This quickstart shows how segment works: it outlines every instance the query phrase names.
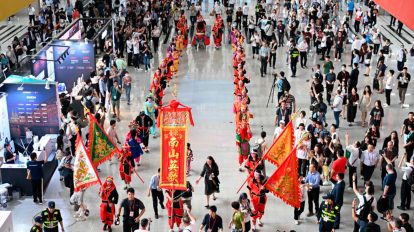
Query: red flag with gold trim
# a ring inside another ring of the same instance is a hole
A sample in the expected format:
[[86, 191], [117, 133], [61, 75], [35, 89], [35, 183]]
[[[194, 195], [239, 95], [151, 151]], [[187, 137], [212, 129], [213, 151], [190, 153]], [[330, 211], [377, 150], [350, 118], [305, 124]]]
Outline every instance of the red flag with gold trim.
[[300, 209], [300, 191], [298, 177], [298, 163], [296, 155], [296, 146], [290, 153], [288, 157], [285, 160], [272, 175], [267, 181], [264, 187], [281, 199], [287, 204]]
[[186, 190], [186, 168], [187, 154], [188, 124], [193, 125], [191, 114], [191, 108], [183, 105], [177, 101], [171, 100], [169, 104], [160, 108], [159, 111], [158, 122], [157, 124], [160, 128], [161, 151], [160, 168], [160, 180], [159, 184], [160, 188], [176, 190]]
[[78, 133], [76, 144], [75, 154], [74, 171], [73, 177], [74, 187], [76, 192], [89, 187], [96, 184], [101, 184], [101, 182], [95, 168], [93, 166], [90, 158], [87, 151], [81, 138]]
[[89, 114], [90, 123], [89, 134], [88, 146], [92, 163], [96, 168], [100, 164], [111, 158], [119, 150], [115, 144], [98, 122], [92, 114]]
[[292, 151], [294, 143], [294, 135], [293, 120], [290, 120], [283, 131], [273, 143], [270, 147], [266, 153], [263, 158], [276, 165], [279, 166], [281, 165], [290, 153]]

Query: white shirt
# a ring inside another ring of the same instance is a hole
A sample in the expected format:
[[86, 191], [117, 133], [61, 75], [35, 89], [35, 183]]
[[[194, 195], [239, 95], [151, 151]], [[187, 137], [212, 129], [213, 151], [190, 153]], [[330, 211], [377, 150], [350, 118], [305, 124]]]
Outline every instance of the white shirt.
[[403, 58], [404, 50], [403, 49], [399, 49], [398, 53], [397, 54], [397, 61], [402, 62]]
[[274, 139], [277, 139], [278, 137], [284, 129], [283, 129], [279, 126], [280, 127], [276, 127], [274, 133]]
[[343, 104], [343, 100], [341, 96], [340, 95], [336, 95], [333, 102], [333, 111], [342, 111]]
[[191, 224], [185, 227], [184, 228], [182, 231], [183, 232], [196, 232], [198, 231], [196, 226], [195, 222], [191, 222]]
[[353, 145], [348, 145], [346, 148], [346, 150], [350, 152], [350, 157], [348, 159], [349, 165], [351, 165], [353, 167], [358, 167], [359, 163], [359, 149], [354, 147]]
[[385, 83], [385, 89], [391, 90], [389, 89], [391, 89], [395, 86], [396, 78], [395, 79], [394, 75], [392, 75], [388, 74], [387, 77], [388, 78], [384, 81]]
[[34, 15], [36, 11], [34, 7], [32, 6], [33, 7], [29, 7], [28, 10], [28, 15]]
[[298, 128], [299, 126], [299, 124], [303, 123], [306, 129], [307, 124], [307, 120], [306, 118], [302, 118], [298, 117], [295, 121], [295, 128]]
[[305, 140], [302, 142], [302, 146], [299, 146], [297, 150], [297, 154], [296, 154], [298, 159], [307, 159], [307, 151], [311, 149], [311, 144], [310, 140]]
[[374, 166], [377, 162], [379, 158], [379, 156], [378, 152], [374, 150], [375, 151], [370, 152], [367, 150], [366, 150], [362, 152], [362, 154], [361, 159], [364, 165], [365, 164], [367, 166]]
[[133, 231], [135, 232], [150, 232], [148, 230], [144, 229], [139, 229], [137, 230]]
[[248, 15], [249, 11], [249, 9], [248, 5], [244, 5], [242, 9], [243, 15]]
[[367, 41], [364, 39], [355, 39], [353, 43], [352, 44], [352, 50], [359, 50], [357, 51], [361, 50], [362, 44], [363, 44]]
[[404, 173], [402, 178], [403, 180], [407, 180], [409, 176], [413, 170], [414, 167], [408, 162], [406, 162], [407, 167], [406, 165], [406, 167], [401, 167], [401, 169]]
[[305, 40], [303, 40], [299, 43], [298, 48], [298, 50], [301, 52], [307, 52], [308, 48], [308, 45]]
[[[359, 214], [362, 209], [365, 202], [364, 201], [364, 195], [360, 194], [358, 194], [357, 197], [359, 201], [359, 203], [357, 207], [356, 208], [356, 212], [359, 216]], [[371, 195], [367, 195], [366, 193], [365, 198], [366, 202], [368, 202], [371, 198], [375, 198], [374, 199], [371, 205], [373, 209], [374, 207], [375, 209], [377, 202], [377, 201], [375, 197]]]

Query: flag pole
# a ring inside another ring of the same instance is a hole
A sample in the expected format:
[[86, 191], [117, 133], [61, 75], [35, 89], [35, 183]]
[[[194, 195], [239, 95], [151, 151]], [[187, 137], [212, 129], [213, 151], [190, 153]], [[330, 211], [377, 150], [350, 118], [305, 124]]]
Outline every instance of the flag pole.
[[[255, 166], [253, 170], [255, 170], [265, 158], [267, 156], [268, 152], [266, 152], [266, 153]], [[247, 183], [249, 176], [244, 180], [244, 181], [237, 191], [236, 193], [238, 194], [245, 184]], [[294, 113], [294, 114], [289, 122], [289, 123], [293, 123], [293, 120], [297, 118], [296, 117], [299, 112], [300, 108]], [[302, 137], [298, 144], [302, 143], [303, 139], [304, 139], [305, 135], [307, 135], [310, 133], [305, 133]], [[274, 143], [272, 145], [276, 143], [278, 140], [277, 138]], [[287, 127], [286, 126], [284, 130], [286, 130]], [[268, 151], [270, 150], [269, 148]]]

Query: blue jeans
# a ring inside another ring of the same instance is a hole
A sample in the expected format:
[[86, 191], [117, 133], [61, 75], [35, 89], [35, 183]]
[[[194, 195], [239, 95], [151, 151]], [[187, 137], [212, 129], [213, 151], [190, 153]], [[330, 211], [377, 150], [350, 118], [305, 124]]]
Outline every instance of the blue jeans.
[[334, 115], [335, 123], [338, 128], [340, 124], [340, 117], [341, 111], [333, 111]]
[[127, 102], [130, 103], [130, 97], [131, 89], [131, 85], [125, 85], [124, 87], [125, 91], [126, 99], [127, 97]]
[[151, 69], [150, 68], [150, 60], [148, 55], [145, 55], [144, 58], [144, 64], [145, 70]]

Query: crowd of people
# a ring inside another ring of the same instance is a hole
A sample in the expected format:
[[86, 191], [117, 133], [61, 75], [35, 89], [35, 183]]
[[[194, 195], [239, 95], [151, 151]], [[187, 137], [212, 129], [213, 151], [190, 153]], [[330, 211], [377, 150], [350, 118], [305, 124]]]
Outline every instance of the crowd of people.
[[[246, 62], [250, 62], [245, 46], [252, 45], [252, 58], [259, 58], [261, 78], [274, 73], [277, 58], [290, 66], [291, 78], [297, 77], [297, 63], [300, 62], [302, 69], [308, 69], [308, 57], [320, 57], [321, 64], [313, 66], [309, 90], [309, 111], [299, 111], [295, 120], [296, 102], [286, 72], [278, 70], [274, 83], [277, 93], [274, 140], [278, 137], [290, 120], [294, 120], [301, 199], [300, 208], [294, 208], [294, 223], [298, 225], [307, 199], [308, 203], [308, 217], [316, 216], [321, 232], [330, 232], [339, 228], [345, 215], [354, 221], [354, 231], [412, 231], [409, 214], [404, 212], [394, 218], [394, 198], [399, 191], [401, 201], [397, 208], [403, 211], [410, 210], [414, 163], [414, 113], [410, 111], [401, 128], [390, 132], [382, 144], [378, 144], [383, 126], [386, 108], [391, 106], [390, 95], [397, 84], [401, 108], [406, 108], [405, 97], [411, 77], [406, 66], [408, 51], [402, 46], [394, 54], [398, 66], [390, 69], [391, 42], [383, 38], [377, 25], [378, 7], [373, 0], [358, 3], [353, 0], [341, 1], [330, 0], [326, 1], [258, 1], [253, 14], [247, 3], [239, 7], [234, 0], [215, 2], [212, 14], [216, 19], [212, 29], [215, 48], [221, 48], [226, 25], [228, 27], [228, 40], [233, 49], [232, 61], [235, 99], [233, 105], [239, 171], [248, 171], [247, 192], [230, 204], [234, 212], [228, 225], [233, 232], [257, 231], [261, 226], [267, 198], [265, 165], [261, 158], [267, 150], [266, 133], [262, 131], [259, 140], [252, 147], [250, 121], [254, 117], [249, 108], [250, 100], [246, 86], [251, 80], [246, 71]], [[157, 108], [163, 105], [164, 92], [178, 72], [180, 59], [193, 34], [192, 44], [198, 48], [200, 44], [207, 45], [205, 21], [200, 12], [200, 3], [169, 1], [127, 1], [125, 5], [117, 1], [95, 1], [87, 10], [77, 1], [74, 8], [69, 2], [64, 11], [51, 1], [45, 1], [45, 9], [35, 16], [30, 5], [28, 12], [31, 24], [39, 26], [34, 32], [38, 38], [50, 38], [57, 26], [83, 16], [116, 18], [115, 39], [100, 40], [97, 47], [103, 56], [97, 63], [97, 68], [85, 82], [79, 98], [103, 128], [109, 114], [110, 125], [106, 131], [113, 141], [122, 145], [119, 157], [119, 169], [128, 197], [118, 204], [119, 196], [113, 177], [107, 177], [100, 189], [100, 215], [104, 230], [112, 231], [112, 224], [117, 224], [123, 210], [123, 231], [147, 231], [151, 221], [144, 218], [145, 206], [135, 195], [135, 191], [130, 185], [132, 176], [142, 154], [149, 151], [149, 138], [157, 136], [156, 128]], [[195, 227], [196, 218], [191, 212], [192, 184], [188, 182], [186, 191], [164, 191], [167, 201], [164, 206], [164, 192], [158, 187], [159, 171], [151, 179], [147, 194], [152, 196], [155, 218], [158, 219], [158, 205], [168, 210], [168, 222], [171, 232], [175, 226], [186, 231], [224, 231], [223, 219], [219, 216], [217, 206], [211, 205], [210, 196], [214, 201], [219, 190], [219, 168], [213, 157], [209, 156], [196, 183], [204, 178], [207, 213], [199, 228]], [[76, 216], [79, 221], [86, 220], [89, 211], [83, 199], [85, 190], [74, 192], [73, 179], [73, 166], [77, 133], [81, 132], [85, 141], [89, 121], [69, 106], [70, 100], [61, 95], [63, 127], [58, 138], [58, 148], [61, 154], [60, 172], [66, 187], [70, 189], [71, 202], [80, 206]], [[123, 96], [130, 105], [133, 79], [127, 69], [133, 68], [142, 72], [141, 65], [147, 71], [154, 70], [149, 94], [146, 98], [142, 112], [129, 124], [130, 130], [122, 144], [116, 128], [117, 122], [125, 119], [121, 114], [120, 100]], [[59, 222], [63, 231], [62, 218], [54, 203], [49, 202], [48, 207], [35, 221], [32, 231], [56, 231]], [[168, 46], [166, 56], [161, 60], [158, 68], [151, 68], [151, 59], [158, 54], [161, 36], [170, 34], [170, 20], [173, 27], [173, 36]], [[363, 138], [350, 141], [349, 134], [341, 135], [338, 129], [344, 127], [341, 118], [346, 120], [352, 129], [366, 131]], [[352, 201], [352, 212], [342, 212], [346, 184], [358, 200]], [[373, 76], [373, 82], [358, 93], [358, 82], [361, 66], [366, 66], [365, 76]], [[101, 22], [97, 21], [84, 26], [87, 35], [93, 35]], [[381, 229], [375, 222], [380, 217], [373, 211], [379, 211], [387, 222], [387, 229]], [[332, 184], [333, 188], [319, 203], [321, 188]], [[33, 155], [33, 166], [28, 166], [33, 176], [40, 164]], [[381, 169], [381, 183], [373, 183], [373, 173]], [[330, 107], [335, 122], [328, 127], [327, 116]], [[351, 70], [341, 61], [351, 53]], [[397, 173], [401, 173], [401, 189], [396, 191]], [[385, 95], [385, 104], [375, 98], [373, 94]], [[277, 49], [284, 49], [286, 58], [277, 57]], [[34, 202], [42, 202], [42, 195], [34, 194]], [[375, 198], [375, 188], [380, 188], [381, 198]], [[226, 9], [226, 24], [224, 22], [222, 9]], [[190, 16], [190, 27], [186, 16], [186, 7]], [[355, 118], [359, 111], [361, 116], [360, 124]], [[375, 74], [370, 71], [375, 59]], [[335, 66], [341, 66], [341, 71], [335, 72]], [[358, 185], [358, 179], [363, 180], [363, 184]], [[359, 190], [363, 186], [364, 194]]]

